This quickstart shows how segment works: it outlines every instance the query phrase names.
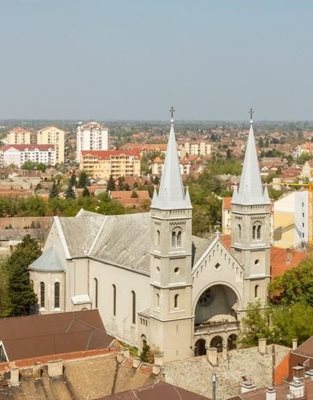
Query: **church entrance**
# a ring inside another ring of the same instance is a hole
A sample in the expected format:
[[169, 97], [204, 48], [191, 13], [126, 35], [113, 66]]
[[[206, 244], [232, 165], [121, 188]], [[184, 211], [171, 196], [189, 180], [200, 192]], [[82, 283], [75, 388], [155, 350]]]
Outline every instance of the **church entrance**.
[[195, 344], [195, 356], [199, 356], [206, 355], [206, 341], [203, 339], [198, 339]]
[[202, 293], [197, 303], [195, 311], [195, 326], [204, 325], [214, 325], [220, 323], [229, 323], [237, 321], [237, 317], [236, 310], [238, 306], [238, 300], [235, 292], [229, 287], [225, 285], [218, 284], [210, 287]]

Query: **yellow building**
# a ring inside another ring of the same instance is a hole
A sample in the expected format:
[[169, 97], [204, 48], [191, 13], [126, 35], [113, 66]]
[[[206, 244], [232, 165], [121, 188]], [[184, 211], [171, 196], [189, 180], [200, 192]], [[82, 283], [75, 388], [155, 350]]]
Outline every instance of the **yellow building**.
[[140, 154], [138, 151], [130, 150], [91, 150], [89, 151], [82, 151], [80, 159], [80, 169], [85, 171], [88, 175], [96, 178], [107, 179], [112, 175], [113, 179], [123, 176], [140, 176]]
[[10, 130], [6, 137], [6, 143], [9, 144], [31, 144], [31, 132], [25, 129], [20, 127], [17, 127]]
[[58, 128], [53, 126], [49, 126], [42, 129], [38, 131], [37, 138], [37, 143], [40, 144], [53, 144], [55, 145], [56, 153], [56, 162], [59, 163], [64, 163], [64, 144], [65, 140], [64, 138], [65, 132], [62, 130]]

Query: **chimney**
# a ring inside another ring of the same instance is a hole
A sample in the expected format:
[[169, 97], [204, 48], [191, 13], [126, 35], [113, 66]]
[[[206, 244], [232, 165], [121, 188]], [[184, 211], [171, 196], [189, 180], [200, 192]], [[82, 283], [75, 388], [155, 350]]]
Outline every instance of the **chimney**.
[[13, 387], [18, 387], [20, 385], [19, 374], [19, 368], [15, 367], [12, 367], [10, 370], [10, 386]]
[[32, 373], [33, 371], [33, 376], [34, 380], [38, 380], [41, 379], [42, 373], [41, 363], [40, 362], [36, 362], [33, 366]]
[[287, 248], [286, 251], [286, 264], [290, 264], [290, 263], [292, 259], [292, 250], [289, 248]]
[[293, 378], [289, 385], [289, 390], [291, 397], [295, 399], [304, 397], [304, 380], [302, 379], [297, 378]]
[[241, 393], [245, 393], [250, 392], [256, 389], [256, 385], [249, 380], [246, 380], [241, 383]]
[[259, 353], [263, 355], [266, 354], [267, 346], [266, 348], [267, 343], [266, 342], [266, 338], [261, 338], [259, 339], [258, 340], [258, 349]]
[[211, 347], [207, 349], [207, 358], [210, 363], [212, 366], [216, 366], [218, 365], [217, 352], [217, 348], [213, 347]]
[[293, 377], [295, 379], [303, 379], [304, 375], [304, 367], [300, 365], [294, 367], [292, 367]]
[[298, 339], [292, 339], [292, 350], [296, 350], [296, 349], [298, 346]]
[[58, 377], [63, 375], [63, 360], [57, 360], [53, 361], [49, 361], [48, 364], [48, 373], [49, 377]]
[[272, 387], [268, 387], [266, 391], [266, 400], [276, 400], [276, 390]]

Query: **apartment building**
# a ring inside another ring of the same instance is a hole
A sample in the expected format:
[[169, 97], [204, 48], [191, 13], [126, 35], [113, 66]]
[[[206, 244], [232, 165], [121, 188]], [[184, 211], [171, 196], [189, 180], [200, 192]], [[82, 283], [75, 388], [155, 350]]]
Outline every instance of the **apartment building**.
[[82, 151], [80, 161], [80, 169], [85, 171], [90, 176], [103, 179], [107, 179], [112, 175], [114, 179], [123, 176], [140, 176], [140, 154], [138, 151], [130, 150], [91, 150], [89, 151]]
[[109, 145], [108, 128], [100, 123], [94, 122], [89, 122], [91, 123], [82, 124], [77, 127], [77, 133], [76, 137], [77, 141], [77, 151], [76, 160], [79, 164], [81, 157], [81, 151], [98, 150], [109, 150]]
[[180, 153], [181, 157], [185, 157], [187, 155], [194, 155], [207, 156], [211, 154], [211, 144], [203, 141], [199, 142], [186, 142], [178, 146]]
[[[163, 173], [164, 165], [164, 160], [159, 157], [157, 157], [152, 161], [151, 166], [151, 171], [152, 175], [160, 175]], [[191, 161], [186, 158], [182, 159], [181, 159], [179, 163], [181, 175], [189, 175], [191, 172]]]
[[38, 163], [42, 163], [48, 166], [54, 166], [56, 163], [56, 154], [54, 145], [41, 145], [18, 144], [14, 145], [7, 145], [0, 148], [0, 166], [5, 167], [13, 164], [20, 168], [24, 163], [26, 161], [30, 161]]
[[16, 128], [11, 129], [7, 135], [5, 140], [6, 144], [10, 145], [13, 144], [31, 144], [32, 134], [31, 132], [23, 128], [19, 127], [14, 127]]
[[48, 126], [38, 131], [37, 138], [37, 144], [44, 145], [48, 144], [50, 145], [51, 144], [55, 146], [56, 158], [56, 163], [64, 163], [65, 132], [62, 130], [54, 126]]

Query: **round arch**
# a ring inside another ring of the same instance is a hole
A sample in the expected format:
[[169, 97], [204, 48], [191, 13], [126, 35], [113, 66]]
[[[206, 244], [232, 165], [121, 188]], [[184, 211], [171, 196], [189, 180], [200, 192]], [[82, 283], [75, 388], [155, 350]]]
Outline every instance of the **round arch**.
[[228, 336], [227, 341], [227, 346], [228, 350], [233, 350], [237, 348], [237, 342], [238, 336], [236, 334], [232, 334]]
[[217, 352], [222, 352], [223, 348], [223, 339], [222, 337], [218, 335], [213, 337], [210, 342], [210, 347], [216, 348], [217, 350]]
[[199, 356], [206, 355], [206, 343], [205, 339], [201, 338], [195, 342], [195, 346], [194, 348], [195, 352], [195, 356]]
[[207, 324], [224, 322], [233, 322], [237, 321], [237, 311], [240, 306], [240, 299], [234, 288], [229, 285], [224, 284], [212, 284], [207, 286], [199, 295], [197, 300], [194, 305], [195, 325]]

